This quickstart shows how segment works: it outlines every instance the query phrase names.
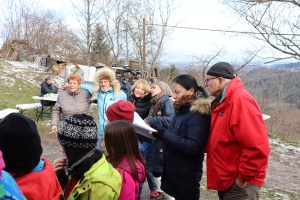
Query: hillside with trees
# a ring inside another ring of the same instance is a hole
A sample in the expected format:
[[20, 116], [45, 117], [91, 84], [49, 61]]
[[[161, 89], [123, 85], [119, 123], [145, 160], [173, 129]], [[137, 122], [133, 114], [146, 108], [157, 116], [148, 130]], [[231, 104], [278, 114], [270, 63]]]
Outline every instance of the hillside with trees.
[[267, 126], [270, 133], [280, 136], [292, 141], [299, 141], [299, 137], [300, 127], [298, 120], [300, 116], [300, 72], [296, 71], [286, 70], [282, 70], [274, 68], [258, 68], [250, 71], [241, 75], [241, 77], [246, 88], [255, 98], [260, 106], [263, 113], [271, 116], [271, 119], [266, 121]]

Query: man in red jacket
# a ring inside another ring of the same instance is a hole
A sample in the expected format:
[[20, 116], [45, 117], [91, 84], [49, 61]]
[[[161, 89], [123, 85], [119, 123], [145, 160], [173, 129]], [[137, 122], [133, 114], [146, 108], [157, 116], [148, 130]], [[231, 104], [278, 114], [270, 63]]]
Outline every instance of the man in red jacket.
[[237, 77], [234, 69], [230, 64], [223, 62], [219, 62], [212, 66], [207, 72], [207, 76], [205, 82], [208, 92], [215, 98], [211, 105], [212, 109], [210, 133], [206, 149], [207, 153], [207, 185], [208, 189], [213, 189], [218, 191], [218, 195], [220, 200], [247, 199], [259, 199], [260, 188], [264, 182], [266, 175], [266, 171], [268, 164], [268, 157], [270, 149], [266, 127], [262, 118], [262, 114], [257, 103], [250, 93], [246, 91], [242, 83], [241, 79]]

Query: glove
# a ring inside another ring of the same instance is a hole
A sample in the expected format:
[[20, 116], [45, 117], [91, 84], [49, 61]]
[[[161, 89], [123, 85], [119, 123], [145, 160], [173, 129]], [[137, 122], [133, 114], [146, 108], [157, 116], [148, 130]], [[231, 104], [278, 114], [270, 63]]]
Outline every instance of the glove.
[[165, 132], [165, 129], [160, 127], [160, 128], [157, 129], [156, 128], [157, 132], [152, 132], [153, 137], [158, 138], [156, 139], [161, 140]]

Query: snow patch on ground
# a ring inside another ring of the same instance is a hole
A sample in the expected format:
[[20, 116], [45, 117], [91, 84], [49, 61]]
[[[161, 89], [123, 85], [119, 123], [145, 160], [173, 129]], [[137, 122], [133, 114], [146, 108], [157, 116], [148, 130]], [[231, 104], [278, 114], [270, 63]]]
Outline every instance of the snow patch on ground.
[[16, 67], [21, 68], [28, 68], [28, 65], [25, 65], [19, 62], [15, 61], [5, 61], [8, 63]]
[[298, 147], [297, 146], [289, 145], [282, 143], [283, 142], [279, 139], [277, 138], [275, 139], [269, 139], [269, 140], [271, 144], [275, 144], [278, 145], [278, 146], [283, 148], [287, 151], [294, 151], [298, 153], [300, 153], [300, 143]]
[[0, 78], [1, 82], [2, 82], [8, 87], [13, 87], [15, 83], [15, 79], [5, 76], [0, 76]]

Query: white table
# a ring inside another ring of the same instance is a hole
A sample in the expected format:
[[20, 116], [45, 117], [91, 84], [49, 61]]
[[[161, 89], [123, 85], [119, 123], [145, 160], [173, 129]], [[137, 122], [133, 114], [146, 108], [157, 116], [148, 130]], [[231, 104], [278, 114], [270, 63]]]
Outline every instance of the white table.
[[52, 101], [57, 101], [57, 99], [58, 95], [54, 95], [50, 97], [46, 97], [34, 96], [31, 98], [41, 100]]
[[[44, 114], [51, 114], [52, 108], [52, 107], [51, 105], [49, 109], [45, 108], [50, 106], [46, 106], [42, 105], [42, 107], [40, 111], [37, 110], [37, 121], [38, 123], [38, 119], [43, 117], [41, 116]], [[53, 96], [49, 97], [45, 97], [35, 96], [31, 97], [34, 99], [41, 100], [52, 101], [56, 102], [58, 97], [58, 94], [53, 94]], [[51, 112], [46, 112], [49, 111]]]

